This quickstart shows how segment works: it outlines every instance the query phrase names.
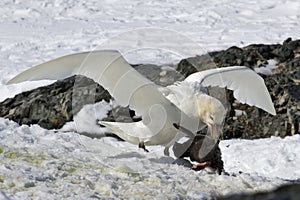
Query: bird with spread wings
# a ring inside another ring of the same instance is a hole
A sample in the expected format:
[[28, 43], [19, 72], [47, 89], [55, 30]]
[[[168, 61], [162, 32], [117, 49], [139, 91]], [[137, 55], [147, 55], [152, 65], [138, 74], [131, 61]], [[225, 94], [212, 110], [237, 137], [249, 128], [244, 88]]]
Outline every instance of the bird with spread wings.
[[239, 102], [260, 108], [273, 115], [277, 114], [276, 113], [270, 96], [262, 78], [255, 71], [243, 66], [237, 66], [212, 69], [191, 74], [185, 80], [166, 87], [159, 86], [149, 80], [134, 69], [123, 57], [118, 51], [112, 50], [97, 51], [80, 53], [64, 56], [41, 64], [31, 68], [19, 74], [10, 80], [8, 84], [20, 83], [20, 82], [46, 79], [50, 79], [54, 80], [61, 79], [74, 75], [83, 75], [94, 80], [106, 89], [121, 106], [127, 106], [136, 112], [136, 114], [142, 117], [141, 121], [128, 123], [99, 121], [99, 123], [105, 126], [112, 132], [131, 144], [138, 144], [142, 149], [149, 145], [162, 145], [166, 147], [165, 154], [168, 154], [168, 148], [174, 144], [177, 140], [184, 136], [193, 137], [198, 131], [207, 126], [211, 137], [217, 141], [221, 132], [226, 113], [225, 108], [219, 100], [203, 92], [202, 87], [215, 86], [223, 87], [233, 91], [234, 96]]

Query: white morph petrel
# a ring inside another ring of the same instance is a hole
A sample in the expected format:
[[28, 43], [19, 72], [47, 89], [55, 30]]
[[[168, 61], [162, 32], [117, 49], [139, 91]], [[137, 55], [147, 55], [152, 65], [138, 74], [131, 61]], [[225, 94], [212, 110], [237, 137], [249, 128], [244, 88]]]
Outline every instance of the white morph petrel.
[[127, 106], [136, 112], [136, 114], [142, 117], [141, 121], [128, 123], [99, 121], [99, 123], [107, 127], [112, 132], [128, 142], [136, 144], [145, 149], [145, 145], [162, 145], [166, 147], [165, 154], [168, 154], [168, 148], [174, 144], [177, 140], [185, 135], [193, 136], [207, 124], [210, 135], [216, 140], [218, 139], [224, 122], [226, 111], [224, 107], [220, 101], [202, 91], [202, 87], [214, 86], [225, 87], [233, 91], [234, 96], [239, 102], [258, 107], [274, 115], [276, 114], [271, 98], [262, 78], [254, 71], [244, 66], [240, 66], [212, 69], [192, 74], [182, 81], [166, 87], [159, 86], [147, 79], [133, 68], [129, 64], [118, 51], [110, 50], [99, 51], [87, 52], [64, 56], [41, 64], [31, 68], [23, 72], [11, 79], [8, 83], [9, 84], [35, 80], [50, 79], [54, 80], [63, 79], [72, 75], [83, 75], [94, 80], [106, 89], [121, 106]]

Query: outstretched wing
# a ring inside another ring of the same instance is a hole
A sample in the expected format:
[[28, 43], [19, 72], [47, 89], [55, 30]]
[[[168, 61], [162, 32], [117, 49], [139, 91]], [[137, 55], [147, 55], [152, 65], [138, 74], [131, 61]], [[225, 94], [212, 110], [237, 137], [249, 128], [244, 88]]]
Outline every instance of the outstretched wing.
[[104, 87], [117, 101], [120, 105], [125, 106], [129, 105], [130, 108], [136, 111], [138, 115], [142, 115], [144, 124], [154, 133], [156, 133], [165, 126], [165, 121], [178, 121], [178, 109], [158, 91], [158, 86], [143, 76], [134, 69], [128, 63], [118, 51], [106, 50], [102, 51], [97, 51], [74, 54], [61, 57], [39, 65], [21, 73], [9, 81], [8, 84], [17, 83], [24, 81], [48, 79], [56, 80], [65, 78], [76, 74], [83, 75], [92, 79]]
[[185, 79], [185, 81], [190, 82], [197, 82], [204, 86], [204, 87], [213, 86], [225, 87], [233, 91], [234, 97], [242, 103], [245, 103], [249, 105], [258, 107], [272, 114], [272, 115], [276, 115], [276, 113], [272, 100], [266, 87], [263, 79], [257, 73], [250, 69], [246, 67], [242, 66], [232, 66], [234, 67], [219, 68], [207, 70], [199, 72], [192, 74]]

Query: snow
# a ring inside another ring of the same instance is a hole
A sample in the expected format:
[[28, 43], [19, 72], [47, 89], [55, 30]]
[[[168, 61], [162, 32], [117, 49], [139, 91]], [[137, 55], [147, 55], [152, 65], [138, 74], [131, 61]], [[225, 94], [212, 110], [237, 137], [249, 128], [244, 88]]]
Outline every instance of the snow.
[[272, 178], [279, 178], [287, 180], [300, 180], [300, 169], [296, 166], [299, 166], [300, 162], [300, 157], [297, 152], [299, 152], [300, 148], [299, 141], [300, 143], [300, 135], [296, 135], [294, 136], [290, 136], [283, 139], [278, 137], [272, 137], [268, 139], [246, 140], [235, 139], [222, 141], [220, 144], [222, 151], [225, 164], [225, 170], [229, 173], [237, 173], [240, 171], [247, 173], [256, 174], [260, 176]]
[[[255, 43], [280, 43], [288, 37], [297, 38], [300, 32], [300, 1], [294, 0], [242, 1], [218, 0], [149, 1], [127, 0], [99, 1], [95, 0], [85, 1], [72, 0], [38, 1], [1, 0], [0, 5], [0, 101], [26, 90], [52, 83], [48, 81], [28, 82], [8, 86], [4, 84], [16, 74], [35, 65], [63, 55], [84, 51], [107, 48], [119, 49], [130, 63], [151, 63], [168, 65], [186, 57], [204, 53], [208, 51], [225, 49], [233, 45], [240, 46]], [[252, 140], [232, 140], [222, 141], [220, 145], [227, 175], [216, 175], [208, 171], [194, 172], [183, 167], [170, 164], [174, 159], [163, 156], [162, 147], [151, 147], [148, 154], [140, 150], [136, 146], [110, 138], [90, 138], [74, 132], [74, 126], [79, 131], [102, 133], [93, 123], [97, 117], [105, 116], [112, 103], [99, 102], [96, 107], [86, 106], [75, 118], [75, 122], [70, 122], [61, 130], [46, 130], [36, 125], [30, 126], [20, 126], [9, 120], [0, 118], [0, 199], [8, 196], [14, 199], [82, 199], [111, 197], [116, 198], [135, 198], [154, 199], [179, 198], [198, 199], [212, 198], [216, 195], [222, 195], [241, 192], [253, 192], [271, 189], [279, 185], [300, 180], [299, 163], [299, 135], [283, 138], [272, 137], [268, 139]], [[268, 67], [274, 67], [275, 63], [271, 61]]]
[[256, 72], [261, 74], [270, 75], [272, 74], [272, 70], [276, 69], [277, 67], [277, 61], [276, 61], [272, 59], [270, 61], [269, 59], [267, 65], [259, 67], [255, 67], [254, 70]]
[[66, 123], [61, 129], [61, 131], [76, 131], [80, 133], [87, 133], [96, 134], [100, 135], [105, 133], [106, 129], [107, 128], [102, 128], [98, 125], [96, 124], [97, 120], [107, 117], [107, 113], [113, 108], [113, 102], [106, 103], [103, 99], [102, 101], [95, 104], [89, 104], [84, 106], [74, 117], [73, 121]]
[[[291, 151], [294, 146], [299, 141], [300, 137], [282, 140], [279, 144], [280, 146], [289, 145], [289, 150], [281, 150], [278, 159], [283, 161], [283, 166], [277, 170], [283, 170], [288, 174], [279, 173], [277, 178], [272, 171], [268, 170], [261, 172], [256, 167], [250, 166], [254, 158], [257, 165], [266, 168], [278, 167], [278, 164], [266, 159], [265, 154], [260, 152], [262, 148], [267, 148], [266, 152], [272, 153], [277, 143], [277, 138], [266, 140], [266, 144], [259, 141], [221, 141], [221, 147], [226, 170], [232, 175], [217, 175], [208, 171], [195, 172], [186, 168], [172, 164], [173, 159], [162, 156], [162, 149], [151, 149], [150, 153], [138, 150], [136, 146], [110, 138], [93, 139], [73, 132], [59, 132], [52, 130], [45, 130], [36, 125], [30, 126], [20, 126], [13, 122], [6, 119], [0, 119], [1, 156], [0, 177], [2, 181], [0, 189], [13, 196], [17, 199], [48, 198], [50, 194], [53, 198], [80, 199], [87, 199], [94, 195], [104, 197], [108, 196], [118, 198], [124, 198], [128, 197], [137, 198], [142, 196], [146, 198], [174, 198], [178, 197], [195, 198], [209, 198], [215, 195], [223, 195], [243, 191], [250, 192], [271, 189], [276, 186], [290, 182], [284, 178], [294, 179], [299, 176], [299, 171], [286, 171], [284, 166], [292, 164], [290, 168], [297, 169], [296, 157], [287, 154], [296, 151]], [[236, 170], [245, 170], [246, 171], [240, 174]], [[25, 188], [30, 182], [34, 186]]]

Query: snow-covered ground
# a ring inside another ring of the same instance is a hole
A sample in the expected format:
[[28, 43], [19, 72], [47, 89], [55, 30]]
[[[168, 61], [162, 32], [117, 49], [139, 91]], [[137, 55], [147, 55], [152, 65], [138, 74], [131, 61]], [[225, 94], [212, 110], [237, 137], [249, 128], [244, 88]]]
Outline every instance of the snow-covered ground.
[[30, 127], [26, 126], [20, 126], [13, 122], [0, 118], [0, 137], [1, 141], [0, 150], [1, 154], [0, 179], [1, 190], [18, 199], [28, 199], [32, 198], [41, 199], [59, 199], [63, 198], [76, 199], [85, 199], [93, 197], [140, 198], [151, 199], [183, 197], [189, 199], [209, 198], [215, 195], [224, 195], [239, 192], [251, 192], [271, 189], [276, 186], [298, 179], [300, 175], [299, 167], [300, 161], [298, 153], [300, 149], [299, 145], [300, 139], [299, 135], [282, 139], [277, 138], [265, 139], [254, 141], [239, 140], [221, 141], [221, 148], [225, 165], [225, 169], [230, 175], [220, 175], [212, 174], [207, 171], [195, 172], [186, 168], [172, 164], [173, 158], [163, 157], [161, 148], [150, 148], [151, 153], [146, 153], [135, 146], [111, 138], [93, 139], [71, 132], [61, 132], [45, 130], [36, 125]]
[[[10, 97], [22, 91], [50, 83], [46, 81], [6, 86], [5, 82], [18, 73], [32, 66], [62, 55], [101, 48], [116, 48], [121, 50], [130, 63], [174, 63], [183, 57], [207, 51], [224, 49], [233, 45], [242, 46], [252, 43], [278, 43], [289, 37], [298, 38], [300, 34], [300, 2], [296, 0], [271, 0], [265, 1], [251, 0], [247, 1], [211, 0], [171, 1], [167, 0], [155, 1], [140, 1], [136, 0], [120, 1], [116, 0], [98, 1], [59, 0], [53, 1], [19, 1], [1, 0], [0, 8], [0, 100]], [[283, 139], [274, 138], [249, 141], [245, 140], [234, 140], [222, 141], [220, 145], [226, 170], [229, 174], [220, 176], [206, 172], [195, 172], [179, 166], [169, 164], [173, 160], [163, 156], [161, 147], [151, 148], [151, 153], [147, 154], [132, 145], [110, 138], [92, 139], [70, 131], [45, 130], [37, 126], [21, 126], [5, 119], [0, 119], [0, 190], [17, 199], [59, 199], [63, 198], [80, 199], [107, 197], [126, 198], [142, 198], [155, 199], [178, 197], [193, 198], [197, 199], [239, 192], [251, 192], [270, 189], [282, 184], [300, 179], [299, 164], [300, 166], [299, 145], [300, 139], [299, 135]]]

